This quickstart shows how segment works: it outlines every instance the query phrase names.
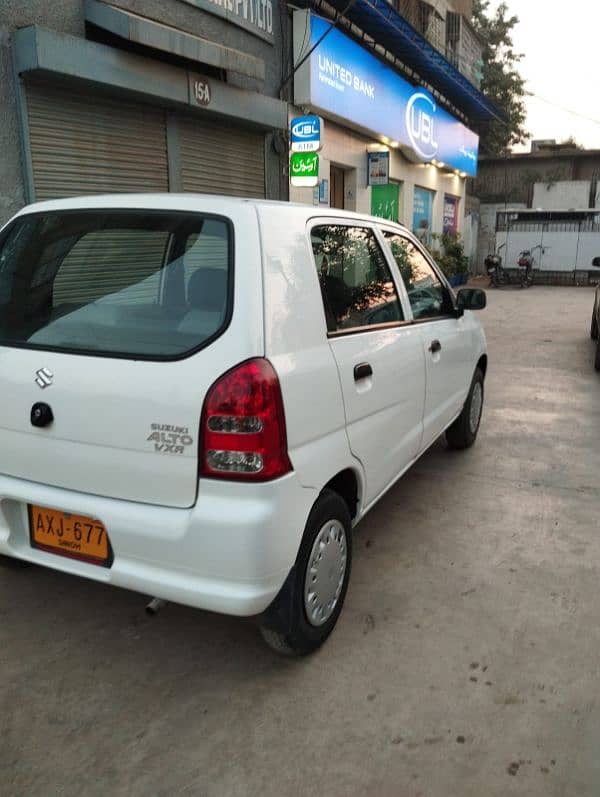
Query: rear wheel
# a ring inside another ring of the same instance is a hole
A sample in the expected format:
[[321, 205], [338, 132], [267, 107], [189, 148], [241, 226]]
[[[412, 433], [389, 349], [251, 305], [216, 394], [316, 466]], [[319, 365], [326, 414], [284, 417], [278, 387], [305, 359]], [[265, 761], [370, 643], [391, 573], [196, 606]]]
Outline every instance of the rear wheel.
[[522, 275], [521, 284], [521, 288], [530, 288], [533, 283], [533, 270], [525, 270]]
[[476, 439], [480, 424], [484, 399], [484, 377], [481, 369], [477, 368], [474, 375], [466, 402], [460, 415], [446, 431], [446, 438], [448, 445], [451, 449], [461, 450], [471, 447]]
[[282, 590], [267, 614], [286, 618], [279, 628], [267, 624], [261, 625], [261, 633], [266, 643], [274, 650], [285, 655], [296, 656], [309, 654], [322, 645], [334, 628], [343, 606], [350, 574], [352, 553], [351, 520], [346, 502], [336, 492], [325, 490], [314, 505], [309, 516], [295, 566], [294, 577], [288, 587]]
[[533, 273], [532, 272], [528, 274], [527, 274], [525, 278], [525, 287], [528, 288], [532, 286], [534, 281]]

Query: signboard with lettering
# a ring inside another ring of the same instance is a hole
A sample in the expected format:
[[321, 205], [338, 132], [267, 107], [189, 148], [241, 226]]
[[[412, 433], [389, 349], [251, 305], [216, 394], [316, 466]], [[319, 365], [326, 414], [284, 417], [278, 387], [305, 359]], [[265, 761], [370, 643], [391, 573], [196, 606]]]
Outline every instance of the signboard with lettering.
[[190, 75], [190, 98], [192, 102], [206, 108], [211, 103], [211, 93], [210, 84], [206, 78]]
[[245, 29], [251, 33], [273, 43], [273, 0], [182, 0], [186, 2], [208, 12], [225, 18], [228, 22]]
[[433, 199], [434, 195], [432, 191], [417, 186], [414, 188], [413, 203], [413, 233], [425, 244], [431, 244], [433, 205]]
[[387, 185], [375, 185], [372, 190], [371, 195], [371, 215], [392, 221], [397, 222], [399, 218], [399, 207], [400, 187], [398, 183], [390, 183]]
[[315, 115], [300, 117], [293, 118], [290, 125], [291, 145], [292, 152], [311, 152], [320, 150], [322, 145], [321, 138], [321, 118]]
[[318, 185], [319, 165], [319, 157], [318, 153], [306, 153], [296, 152], [291, 154], [290, 159], [290, 177], [292, 185], [297, 186], [313, 187]]
[[[298, 72], [295, 79], [295, 104], [311, 106], [324, 115], [347, 121], [368, 134], [385, 137], [399, 144], [413, 159], [424, 162], [438, 161], [470, 176], [476, 176], [479, 140], [478, 136], [443, 108], [439, 104], [429, 92], [410, 83], [338, 29], [333, 27]], [[304, 45], [307, 51], [316, 44], [330, 27], [330, 23], [310, 13], [310, 42]], [[306, 17], [298, 16], [294, 20], [301, 34], [304, 30]], [[295, 38], [296, 48], [302, 45], [302, 37]], [[310, 12], [294, 12], [301, 16]]]
[[444, 194], [443, 219], [443, 233], [447, 235], [456, 235], [458, 231], [458, 218], [459, 198], [455, 196]]
[[385, 185], [389, 183], [389, 151], [383, 151], [379, 152], [368, 152], [368, 185], [372, 186], [381, 185]]

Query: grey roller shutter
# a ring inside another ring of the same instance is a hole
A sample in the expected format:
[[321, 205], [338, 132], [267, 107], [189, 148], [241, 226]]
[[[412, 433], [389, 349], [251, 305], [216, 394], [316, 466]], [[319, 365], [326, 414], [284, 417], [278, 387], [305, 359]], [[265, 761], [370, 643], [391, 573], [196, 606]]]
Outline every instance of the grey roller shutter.
[[265, 197], [265, 165], [264, 134], [255, 131], [231, 127], [200, 117], [181, 117], [177, 119], [181, 152], [181, 182], [184, 191], [261, 198]]
[[86, 194], [121, 192], [152, 192], [169, 191], [166, 120], [163, 110], [118, 99], [110, 99], [93, 92], [55, 86], [49, 83], [27, 82], [27, 98], [31, 155], [36, 198], [40, 200]]
[[[89, 303], [112, 293], [112, 304], [128, 303], [151, 304], [157, 301], [160, 288], [160, 270], [163, 264], [168, 240], [168, 233], [157, 231], [153, 232], [128, 229], [115, 229], [108, 235], [106, 231], [89, 233], [75, 243], [62, 261], [53, 285], [53, 303], [55, 307], [65, 304], [78, 304]], [[120, 291], [125, 291], [121, 298], [116, 294]]]

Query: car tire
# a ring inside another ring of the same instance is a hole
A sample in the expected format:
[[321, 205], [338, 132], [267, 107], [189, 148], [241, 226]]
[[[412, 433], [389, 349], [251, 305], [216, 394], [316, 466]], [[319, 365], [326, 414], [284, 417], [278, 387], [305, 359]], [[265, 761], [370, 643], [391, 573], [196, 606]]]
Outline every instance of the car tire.
[[[321, 494], [311, 510], [292, 574], [266, 615], [285, 617], [284, 623], [262, 623], [260, 628], [263, 639], [275, 652], [289, 656], [300, 656], [310, 654], [320, 647], [333, 631], [342, 609], [350, 576], [352, 557], [352, 530], [350, 514], [346, 503], [336, 492], [326, 489]], [[320, 577], [321, 594], [311, 590], [309, 579], [316, 583]], [[330, 551], [323, 560], [323, 546]], [[323, 564], [319, 573], [319, 563]]]
[[472, 446], [476, 440], [480, 424], [484, 400], [484, 376], [482, 370], [477, 367], [472, 381], [469, 392], [461, 413], [451, 426], [446, 431], [446, 438], [449, 448], [457, 450], [463, 450]]
[[592, 340], [598, 340], [599, 334], [598, 324], [596, 312], [596, 308], [594, 308], [593, 317], [592, 315], [590, 334]]

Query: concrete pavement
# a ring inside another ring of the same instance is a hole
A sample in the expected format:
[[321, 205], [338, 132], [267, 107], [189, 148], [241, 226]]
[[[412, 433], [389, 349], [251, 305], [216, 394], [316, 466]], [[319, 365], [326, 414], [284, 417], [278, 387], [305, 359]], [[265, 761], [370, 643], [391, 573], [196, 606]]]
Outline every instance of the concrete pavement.
[[0, 573], [0, 795], [20, 795], [202, 795], [220, 797], [308, 795], [378, 797], [596, 797], [600, 792], [599, 620], [600, 548], [600, 377], [592, 370], [593, 348], [588, 333], [593, 297], [591, 289], [537, 288], [489, 292], [489, 308], [482, 315], [489, 338], [490, 362], [483, 425], [477, 445], [467, 453], [450, 453], [440, 441], [360, 524], [355, 540], [354, 566], [345, 610], [331, 640], [316, 656], [298, 662], [278, 658], [262, 645], [254, 625], [170, 605], [154, 620], [143, 615], [144, 597], [37, 568]]

